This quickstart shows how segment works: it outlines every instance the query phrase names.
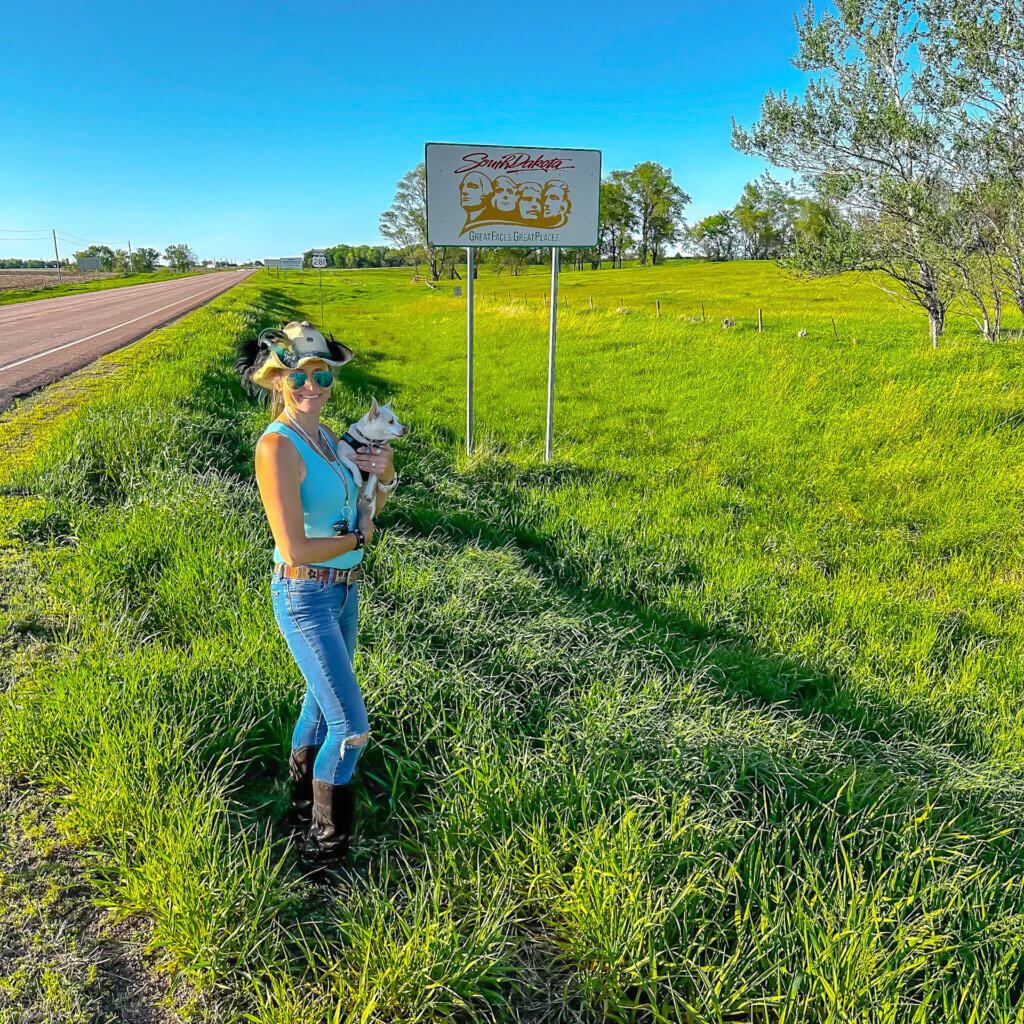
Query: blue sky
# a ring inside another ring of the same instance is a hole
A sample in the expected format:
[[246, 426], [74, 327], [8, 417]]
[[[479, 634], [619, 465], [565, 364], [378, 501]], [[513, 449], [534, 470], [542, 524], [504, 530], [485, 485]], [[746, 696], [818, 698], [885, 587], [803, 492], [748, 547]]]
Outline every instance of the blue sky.
[[[650, 159], [669, 167], [693, 200], [686, 215], [692, 221], [735, 202], [742, 187], [765, 166], [730, 149], [730, 117], [752, 124], [768, 88], [802, 91], [803, 77], [788, 63], [796, 48], [793, 0], [741, 0], [730, 5], [709, 2], [556, 4], [552, 3], [237, 3], [232, 0], [151, 5], [56, 2], [8, 5], [0, 38], [5, 83], [0, 100], [0, 256], [52, 256], [52, 245], [30, 236], [57, 226], [70, 256], [71, 235], [120, 247], [188, 242], [201, 258], [252, 259], [341, 242], [379, 242], [378, 215], [390, 205], [397, 180], [421, 159], [425, 140], [600, 148], [605, 172]], [[11, 228], [29, 232], [17, 242]]]

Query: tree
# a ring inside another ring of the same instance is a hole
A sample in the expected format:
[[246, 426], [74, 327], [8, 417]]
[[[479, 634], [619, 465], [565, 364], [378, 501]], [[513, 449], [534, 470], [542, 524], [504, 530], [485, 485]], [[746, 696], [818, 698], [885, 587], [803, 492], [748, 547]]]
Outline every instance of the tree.
[[788, 255], [792, 244], [795, 218], [798, 212], [796, 201], [779, 183], [766, 172], [758, 179], [745, 185], [739, 201], [732, 211], [732, 218], [740, 236], [744, 258], [757, 260], [781, 258]]
[[841, 217], [835, 205], [827, 203], [806, 196], [794, 198], [793, 226], [793, 244], [808, 243], [820, 243], [835, 233], [841, 221]]
[[152, 272], [156, 267], [156, 263], [160, 256], [158, 251], [150, 247], [141, 247], [134, 251], [132, 257], [132, 269], [136, 272]]
[[635, 225], [635, 218], [628, 199], [623, 179], [628, 172], [622, 171], [613, 171], [600, 185], [600, 225], [599, 246], [600, 252], [611, 259], [613, 267], [621, 267], [624, 254], [632, 241], [631, 232]]
[[101, 261], [101, 269], [105, 271], [111, 271], [115, 269], [115, 253], [111, 248], [105, 245], [93, 244], [82, 250], [74, 253], [75, 257], [99, 257]]
[[526, 263], [528, 253], [524, 248], [496, 248], [487, 255], [487, 261], [499, 278], [503, 271], [507, 271], [510, 277], [519, 275], [521, 269]]
[[[1007, 291], [1020, 310], [1024, 313], [1024, 198], [1020, 184], [1024, 176], [1024, 13], [1018, 2], [980, 5], [962, 0], [943, 0], [941, 9], [950, 26], [936, 41], [936, 86], [966, 100], [956, 112], [953, 149], [958, 162], [959, 199], [962, 210], [959, 226], [964, 229], [966, 256], [974, 265], [973, 284], [966, 287], [977, 307], [983, 336], [998, 338], [1003, 291]], [[961, 260], [955, 260], [959, 270], [964, 271]]]
[[672, 181], [671, 171], [652, 161], [635, 164], [630, 172], [613, 172], [612, 177], [622, 188], [636, 224], [640, 228], [639, 251], [638, 255], [641, 265], [646, 265], [647, 255], [652, 254], [652, 262], [656, 262], [662, 245], [676, 240], [680, 231], [683, 212], [691, 198]]
[[164, 257], [167, 261], [169, 265], [180, 271], [185, 271], [197, 264], [197, 258], [189, 246], [183, 243], [177, 243], [167, 246], [164, 253]]
[[723, 210], [700, 221], [687, 231], [687, 239], [700, 254], [713, 261], [729, 260], [735, 258], [740, 246], [736, 224], [730, 211]]
[[571, 263], [572, 269], [580, 271], [584, 270], [587, 263], [590, 263], [592, 269], [598, 269], [600, 261], [600, 249], [596, 247], [582, 247], [569, 250], [562, 250], [568, 253], [567, 260]]
[[938, 344], [950, 300], [954, 293], [933, 230], [941, 213], [946, 180], [954, 171], [949, 128], [964, 99], [958, 89], [937, 87], [944, 34], [949, 28], [940, 0], [926, 11], [919, 0], [835, 0], [836, 11], [817, 16], [811, 2], [796, 21], [800, 49], [793, 65], [812, 76], [802, 99], [770, 92], [763, 100], [760, 120], [748, 132], [733, 122], [733, 147], [800, 173], [820, 200], [838, 205], [849, 224], [816, 246], [805, 241], [798, 254], [807, 273], [824, 274], [851, 269], [876, 270], [899, 284], [901, 289], [886, 288], [891, 294], [907, 296], [927, 312], [933, 346]]
[[430, 268], [431, 280], [438, 281], [440, 274], [440, 252], [428, 243], [426, 229], [426, 182], [425, 163], [421, 162], [397, 183], [394, 200], [390, 208], [380, 216], [380, 231], [383, 236], [392, 240], [401, 248], [411, 248], [417, 251], [418, 257], [424, 259]]

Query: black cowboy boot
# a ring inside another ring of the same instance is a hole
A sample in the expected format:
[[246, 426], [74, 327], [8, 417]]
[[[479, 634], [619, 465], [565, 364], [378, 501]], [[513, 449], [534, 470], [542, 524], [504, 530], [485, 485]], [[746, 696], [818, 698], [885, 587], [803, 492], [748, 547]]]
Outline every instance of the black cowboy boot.
[[313, 802], [313, 766], [320, 746], [305, 746], [292, 751], [289, 758], [289, 775], [291, 782], [291, 806], [278, 823], [281, 828], [291, 833], [297, 838], [307, 831], [311, 822]]
[[355, 803], [353, 785], [333, 785], [314, 778], [312, 785], [313, 795], [312, 818], [309, 831], [299, 847], [299, 860], [312, 879], [330, 884], [344, 879], [354, 821]]

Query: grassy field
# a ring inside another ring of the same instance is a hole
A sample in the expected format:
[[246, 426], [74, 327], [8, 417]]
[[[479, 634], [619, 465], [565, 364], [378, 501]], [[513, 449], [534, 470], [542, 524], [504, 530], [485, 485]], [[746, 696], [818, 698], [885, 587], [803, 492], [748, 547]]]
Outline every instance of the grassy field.
[[1024, 739], [1021, 473], [1024, 403], [1018, 343], [989, 346], [960, 318], [934, 353], [921, 316], [892, 305], [862, 278], [795, 285], [766, 264], [683, 265], [562, 274], [554, 461], [543, 462], [547, 273], [478, 281], [476, 453], [464, 454], [464, 300], [410, 283], [408, 272], [352, 271], [325, 277], [325, 325], [359, 354], [340, 374], [328, 420], [343, 426], [387, 396], [414, 432], [396, 448], [401, 484], [367, 557], [358, 660], [374, 736], [360, 767], [387, 783], [388, 801], [363, 800], [358, 859], [366, 878], [353, 892], [327, 899], [304, 886], [271, 823], [284, 808], [285, 757], [301, 684], [268, 607], [269, 538], [252, 475], [252, 450], [267, 417], [241, 394], [229, 367], [240, 334], [303, 313], [319, 321], [317, 275], [255, 276], [183, 321], [112, 357], [71, 414], [22, 420], [3, 422], [5, 695], [0, 706], [0, 766], [53, 792], [62, 833], [92, 853], [91, 882], [101, 905], [151, 921], [151, 942], [182, 979], [256, 1022], [501, 1020], [870, 1022], [1017, 1021], [1024, 982], [1024, 849], [1019, 840]]
[[[164, 269], [148, 273], [140, 273], [122, 277], [111, 277], [82, 281], [69, 281], [65, 283], [25, 288], [13, 287], [17, 284], [19, 272], [14, 271], [6, 272], [0, 271], [0, 305], [4, 305], [60, 296], [176, 279], [180, 277], [194, 276], [208, 271], [194, 271], [185, 274]], [[73, 274], [66, 272], [65, 276], [70, 278]], [[56, 281], [56, 271], [51, 275]]]

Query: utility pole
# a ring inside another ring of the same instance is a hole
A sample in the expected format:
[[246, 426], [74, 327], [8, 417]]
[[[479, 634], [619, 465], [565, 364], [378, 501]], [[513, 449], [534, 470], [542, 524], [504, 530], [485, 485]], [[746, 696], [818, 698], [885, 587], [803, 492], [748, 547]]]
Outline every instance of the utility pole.
[[57, 242], [56, 232], [53, 228], [53, 237], [56, 261], [57, 261], [58, 280], [59, 284], [62, 283], [62, 278], [59, 253]]
[[129, 259], [128, 263], [127, 272], [129, 274], [132, 272], [133, 268], [132, 247], [129, 239], [128, 243], [128, 247]]

